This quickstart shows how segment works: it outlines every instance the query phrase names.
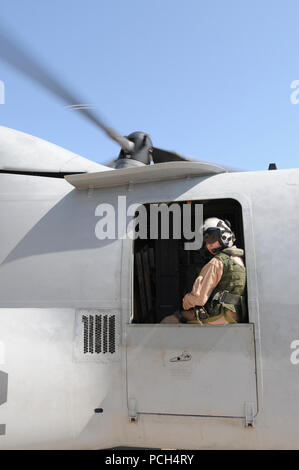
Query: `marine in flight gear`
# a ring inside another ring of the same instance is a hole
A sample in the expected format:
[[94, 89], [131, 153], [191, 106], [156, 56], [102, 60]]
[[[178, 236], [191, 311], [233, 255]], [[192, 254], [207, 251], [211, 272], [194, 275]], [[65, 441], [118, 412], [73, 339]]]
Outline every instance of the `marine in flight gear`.
[[183, 311], [180, 311], [163, 319], [161, 323], [179, 323], [177, 322], [189, 323], [210, 324], [214, 325], [236, 323], [242, 320], [241, 316], [245, 315], [244, 293], [246, 281], [246, 271], [243, 260], [244, 252], [234, 245], [235, 240], [235, 236], [231, 229], [230, 222], [214, 217], [205, 220], [203, 227], [203, 239], [206, 247], [210, 253], [214, 255], [212, 259], [203, 267], [193, 285], [192, 291], [184, 296], [183, 301]]

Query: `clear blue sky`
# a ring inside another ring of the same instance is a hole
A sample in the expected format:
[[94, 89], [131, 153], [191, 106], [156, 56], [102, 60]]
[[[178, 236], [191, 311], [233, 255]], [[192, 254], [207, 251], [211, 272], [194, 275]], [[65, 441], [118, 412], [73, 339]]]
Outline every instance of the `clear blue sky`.
[[[92, 103], [108, 123], [124, 135], [136, 130], [143, 130], [151, 135], [154, 145], [196, 158], [249, 169], [267, 169], [270, 162], [276, 162], [279, 168], [299, 167], [299, 105], [290, 104], [291, 82], [299, 79], [299, 58], [298, 54], [299, 34], [299, 1], [289, 0], [124, 0], [0, 0], [1, 21], [24, 45], [88, 103]], [[118, 155], [118, 147], [103, 134], [77, 114], [66, 109], [62, 103], [47, 92], [0, 61], [0, 79], [5, 83], [6, 103], [0, 106], [0, 124], [46, 139], [90, 159], [103, 163]]]

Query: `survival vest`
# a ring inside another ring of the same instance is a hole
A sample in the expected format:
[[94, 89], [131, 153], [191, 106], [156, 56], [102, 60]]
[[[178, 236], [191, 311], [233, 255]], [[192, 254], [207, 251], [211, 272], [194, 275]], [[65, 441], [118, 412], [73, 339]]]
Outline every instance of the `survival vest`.
[[236, 296], [243, 296], [245, 290], [246, 278], [246, 269], [232, 259], [235, 253], [243, 253], [243, 250], [237, 249], [235, 246], [224, 250], [215, 256], [223, 262], [223, 274], [220, 281], [212, 293], [205, 307], [209, 315], [208, 322], [214, 321], [220, 318], [224, 315], [227, 321], [231, 323], [236, 323], [226, 310], [230, 310], [236, 313], [236, 308], [234, 304], [227, 303], [229, 300], [229, 295], [226, 296], [228, 299], [223, 296], [223, 301], [221, 301], [221, 293], [225, 291]]

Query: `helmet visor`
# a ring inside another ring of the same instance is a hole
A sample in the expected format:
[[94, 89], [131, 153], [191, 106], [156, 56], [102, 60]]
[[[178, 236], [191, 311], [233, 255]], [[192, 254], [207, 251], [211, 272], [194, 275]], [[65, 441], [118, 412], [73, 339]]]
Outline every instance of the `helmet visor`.
[[203, 240], [204, 242], [213, 243], [217, 241], [220, 241], [220, 232], [218, 228], [209, 228], [208, 230], [204, 232], [203, 236]]

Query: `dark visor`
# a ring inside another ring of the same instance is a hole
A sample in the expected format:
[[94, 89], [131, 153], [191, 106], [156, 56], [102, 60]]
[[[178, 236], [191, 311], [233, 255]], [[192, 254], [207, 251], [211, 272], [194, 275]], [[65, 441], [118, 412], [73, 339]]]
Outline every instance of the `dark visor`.
[[204, 242], [208, 241], [212, 243], [220, 239], [220, 232], [218, 228], [209, 228], [203, 235], [203, 240]]

